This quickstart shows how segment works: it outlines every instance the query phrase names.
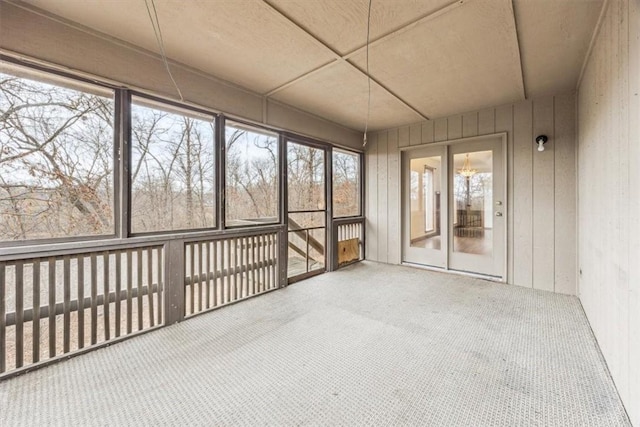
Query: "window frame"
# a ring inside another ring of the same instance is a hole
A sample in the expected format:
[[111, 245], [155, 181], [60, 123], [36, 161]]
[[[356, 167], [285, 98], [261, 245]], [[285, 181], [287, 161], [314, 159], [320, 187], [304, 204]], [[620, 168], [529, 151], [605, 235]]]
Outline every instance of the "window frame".
[[[283, 150], [286, 150], [286, 144], [283, 140], [283, 132], [274, 129], [269, 127], [233, 117], [226, 116], [222, 113], [222, 125], [220, 139], [220, 146], [222, 153], [221, 161], [222, 165], [221, 172], [221, 185], [220, 190], [224, 195], [224, 199], [222, 209], [222, 230], [234, 230], [248, 228], [252, 228], [276, 225], [282, 225], [286, 219], [286, 213], [282, 210], [284, 194], [283, 187], [287, 182], [286, 175], [286, 151], [283, 159]], [[227, 167], [226, 130], [229, 122], [231, 127], [235, 123], [244, 128], [255, 129], [256, 133], [269, 134], [273, 135], [277, 141], [277, 160], [278, 162], [276, 170], [277, 188], [276, 194], [277, 198], [276, 205], [277, 207], [276, 220], [272, 222], [257, 223], [253, 224], [231, 225], [227, 223], [227, 211], [226, 207], [227, 199]]]
[[[73, 242], [99, 241], [112, 240], [120, 237], [121, 187], [120, 181], [121, 169], [119, 158], [121, 140], [120, 135], [122, 128], [122, 121], [120, 115], [122, 110], [121, 99], [122, 88], [96, 79], [91, 79], [56, 69], [43, 66], [11, 57], [0, 53], [0, 62], [4, 62], [16, 68], [23, 68], [27, 72], [41, 73], [52, 77], [51, 82], [44, 81], [43, 83], [78, 91], [85, 93], [90, 93], [74, 86], [84, 85], [88, 87], [95, 87], [99, 90], [112, 92], [113, 106], [113, 133], [112, 162], [113, 168], [112, 172], [113, 192], [112, 232], [107, 234], [85, 234], [67, 237], [56, 237], [34, 238], [22, 240], [0, 240], [0, 248], [5, 248], [46, 245]], [[54, 80], [69, 81], [69, 86], [57, 84]]]
[[[346, 148], [334, 146], [331, 150], [331, 191], [332, 220], [341, 219], [350, 219], [363, 217], [363, 208], [365, 203], [364, 184], [365, 175], [364, 164], [364, 153]], [[335, 174], [333, 158], [333, 155], [335, 151], [353, 155], [357, 158], [358, 166], [357, 180], [358, 188], [358, 209], [356, 214], [351, 215], [335, 216], [334, 194], [334, 190], [333, 186]]]
[[[122, 212], [126, 214], [126, 235], [123, 230], [122, 238], [133, 237], [172, 235], [176, 234], [187, 235], [194, 233], [212, 232], [221, 230], [221, 220], [219, 216], [220, 190], [219, 184], [220, 180], [219, 169], [220, 145], [217, 141], [221, 123], [220, 114], [201, 108], [147, 94], [139, 91], [127, 90], [126, 113], [125, 144], [126, 157], [123, 162], [125, 172], [124, 177], [126, 181], [121, 189], [126, 193], [127, 207]], [[214, 125], [213, 147], [214, 163], [214, 204], [213, 211], [215, 215], [215, 221], [211, 227], [134, 232], [132, 228], [132, 198], [132, 162], [133, 139], [132, 134], [132, 109], [134, 97], [147, 100], [152, 104], [166, 105], [170, 109], [193, 111], [195, 114], [208, 116], [212, 117]]]
[[[327, 229], [332, 221], [337, 220], [363, 218], [365, 203], [365, 155], [363, 151], [307, 136], [284, 129], [224, 113], [213, 109], [171, 99], [155, 93], [100, 77], [67, 70], [55, 65], [0, 53], [0, 60], [10, 65], [50, 76], [54, 86], [56, 80], [68, 81], [71, 89], [77, 86], [95, 87], [98, 92], [110, 91], [114, 103], [112, 164], [113, 168], [113, 228], [110, 234], [0, 241], [0, 255], [25, 251], [22, 247], [47, 250], [54, 250], [80, 242], [82, 247], [109, 241], [124, 245], [129, 240], [162, 241], [169, 239], [190, 239], [198, 237], [225, 235], [225, 230], [234, 231], [245, 229], [287, 225], [287, 203], [287, 144], [288, 140], [326, 150], [326, 164], [325, 183], [327, 194], [325, 202], [327, 213]], [[213, 140], [214, 166], [214, 199], [215, 223], [213, 227], [154, 231], [133, 233], [131, 227], [131, 109], [133, 96], [159, 104], [212, 117], [215, 127]], [[278, 178], [277, 191], [277, 221], [253, 224], [226, 225], [226, 145], [225, 136], [227, 120], [252, 129], [274, 135], [277, 139]], [[333, 149], [357, 156], [359, 169], [358, 180], [359, 201], [357, 215], [334, 217], [333, 192]]]

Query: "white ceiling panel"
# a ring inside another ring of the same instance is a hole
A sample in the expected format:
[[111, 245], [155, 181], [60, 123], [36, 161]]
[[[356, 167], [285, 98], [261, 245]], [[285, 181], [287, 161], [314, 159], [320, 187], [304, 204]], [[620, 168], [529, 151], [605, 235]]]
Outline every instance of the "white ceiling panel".
[[[523, 99], [524, 93], [514, 21], [510, 0], [495, 0], [489, 1], [475, 0], [466, 3], [434, 19], [426, 21], [408, 30], [391, 37], [370, 49], [370, 74], [422, 113], [430, 117], [439, 117]], [[366, 68], [365, 53], [361, 52], [351, 59], [362, 69]]]
[[[261, 0], [210, 1], [206, 0], [155, 0], [167, 57], [260, 93], [264, 93], [314, 68], [331, 61], [335, 56], [309, 35]], [[32, 5], [54, 14], [154, 52], [159, 50], [144, 0], [66, 0], [62, 1], [46, 0], [26, 0]]]
[[[340, 54], [344, 55], [366, 44], [369, 0], [265, 0]], [[370, 40], [374, 40], [424, 16], [432, 13], [456, 1], [448, 0], [373, 0], [371, 10]]]
[[[316, 114], [354, 129], [364, 130], [367, 115], [368, 89], [366, 76], [345, 62], [340, 61], [290, 86], [274, 95], [273, 98]], [[403, 104], [396, 98], [376, 84], [371, 83], [371, 98], [370, 131], [420, 121], [421, 117]]]
[[579, 0], [569, 1], [547, 0], [513, 0], [523, 65], [525, 86], [528, 97], [560, 93], [575, 89], [582, 65], [603, 4], [603, 0]]

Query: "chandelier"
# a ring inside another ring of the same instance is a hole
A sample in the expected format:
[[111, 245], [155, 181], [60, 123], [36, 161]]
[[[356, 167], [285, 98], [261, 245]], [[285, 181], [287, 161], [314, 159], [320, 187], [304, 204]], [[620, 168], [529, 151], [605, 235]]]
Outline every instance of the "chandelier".
[[467, 178], [469, 178], [474, 175], [478, 172], [477, 169], [471, 169], [469, 157], [469, 155], [467, 152], [465, 160], [461, 169], [458, 169], [458, 174]]

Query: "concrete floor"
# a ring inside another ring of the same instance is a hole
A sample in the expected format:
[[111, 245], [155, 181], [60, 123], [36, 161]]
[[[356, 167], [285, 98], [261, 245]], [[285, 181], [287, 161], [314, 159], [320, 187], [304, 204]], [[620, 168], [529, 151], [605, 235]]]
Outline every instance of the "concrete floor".
[[466, 426], [626, 426], [628, 421], [577, 298], [440, 273], [362, 262], [335, 273], [321, 275], [280, 290], [0, 383], [0, 425], [385, 425]]

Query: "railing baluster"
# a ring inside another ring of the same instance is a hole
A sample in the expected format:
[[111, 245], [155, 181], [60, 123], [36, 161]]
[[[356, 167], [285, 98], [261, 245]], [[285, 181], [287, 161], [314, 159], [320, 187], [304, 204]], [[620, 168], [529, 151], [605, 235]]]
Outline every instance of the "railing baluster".
[[132, 318], [132, 298], [133, 288], [132, 283], [133, 279], [132, 268], [132, 250], [128, 248], [126, 252], [127, 256], [127, 327], [126, 329], [128, 334], [132, 332], [133, 319]]
[[153, 285], [153, 267], [152, 248], [146, 248], [147, 260], [147, 291], [149, 310], [149, 321], [150, 327], [155, 327], [153, 291], [152, 293]]
[[143, 330], [143, 291], [142, 293], [143, 287], [142, 283], [143, 279], [142, 262], [143, 262], [142, 255], [142, 248], [138, 248], [136, 252], [137, 278], [137, 309], [138, 331]]
[[33, 262], [32, 278], [33, 286], [33, 302], [32, 307], [33, 311], [32, 322], [32, 363], [37, 363], [40, 358], [40, 260], [36, 258]]
[[56, 281], [56, 261], [55, 257], [48, 257], [48, 284], [49, 290], [48, 294], [49, 306], [48, 314], [49, 340], [49, 357], [55, 357], [56, 351], [56, 320], [55, 309], [56, 299], [55, 295]]
[[238, 239], [232, 237], [233, 257], [233, 299], [234, 301], [238, 299]]
[[82, 254], [77, 257], [78, 267], [77, 275], [78, 295], [78, 348], [80, 349], [84, 347], [85, 326], [84, 323], [84, 313], [85, 309], [84, 302], [84, 262], [85, 258]]
[[90, 271], [91, 283], [91, 345], [96, 344], [97, 340], [97, 261], [96, 254], [92, 253], [90, 257], [91, 273]]
[[206, 288], [205, 295], [206, 301], [205, 308], [208, 309], [210, 308], [211, 284], [210, 276], [211, 270], [211, 242], [206, 242], [202, 243], [205, 248], [205, 257], [206, 263], [205, 261], [206, 283]]
[[70, 351], [71, 331], [71, 321], [70, 317], [71, 301], [70, 276], [70, 256], [63, 256], [63, 353], [67, 353]]
[[276, 243], [276, 234], [270, 234], [270, 238], [271, 242], [270, 249], [271, 253], [270, 258], [271, 282], [271, 289], [275, 288], [277, 283], [276, 278], [276, 264], [275, 260], [277, 252]]
[[6, 327], [5, 320], [6, 304], [5, 300], [6, 292], [6, 272], [5, 274], [6, 265], [4, 262], [0, 262], [0, 373], [5, 372], [6, 368]]
[[163, 247], [156, 247], [157, 261], [157, 290], [158, 288], [157, 297], [157, 303], [158, 325], [162, 324], [162, 314], [164, 287], [163, 272], [163, 268], [162, 264], [163, 260]]
[[262, 290], [265, 291], [269, 289], [269, 263], [268, 240], [268, 234], [263, 234], [262, 237], [263, 259], [263, 285]]
[[[194, 277], [195, 265], [195, 253], [194, 244], [190, 244], [186, 246], [189, 248], [188, 255], [189, 253], [189, 264], [190, 268], [189, 273], [190, 281], [189, 279], [190, 289], [190, 314], [194, 314], [195, 290], [195, 281]], [[186, 303], [185, 308], [186, 310]]]
[[215, 240], [212, 242], [213, 256], [213, 305], [215, 308], [218, 304], [218, 242], [219, 241]]
[[267, 283], [267, 289], [271, 289], [272, 287], [272, 235], [270, 234], [266, 234], [267, 248], [267, 272], [268, 276]]
[[225, 292], [226, 296], [225, 299], [225, 303], [231, 302], [231, 279], [230, 275], [231, 263], [231, 243], [230, 239], [226, 239], [226, 248], [227, 262], [225, 278]]
[[203, 261], [204, 253], [203, 249], [204, 245], [199, 243], [195, 245], [198, 247], [198, 256], [199, 264], [198, 262], [199, 267], [198, 269], [199, 273], [198, 288], [198, 312], [201, 312], [203, 308], [203, 286], [207, 284], [204, 278], [204, 263]]
[[238, 266], [240, 269], [240, 298], [244, 297], [249, 293], [245, 292], [244, 274], [246, 263], [246, 251], [245, 247], [246, 239], [244, 236], [239, 239], [240, 243], [240, 257], [239, 255], [240, 260]]
[[16, 261], [15, 266], [15, 309], [16, 317], [15, 324], [16, 356], [15, 365], [17, 369], [23, 366], [24, 358], [24, 279], [23, 261]]
[[257, 292], [257, 280], [256, 276], [257, 264], [257, 256], [256, 258], [257, 250], [257, 238], [255, 235], [251, 237], [251, 283], [252, 281], [251, 290], [254, 296]]
[[121, 286], [122, 272], [121, 268], [122, 252], [120, 251], [114, 251], [115, 259], [115, 333], [115, 337], [119, 337], [121, 333]]
[[104, 250], [103, 255], [103, 310], [104, 332], [104, 339], [109, 341], [110, 337], [110, 310], [109, 297], [110, 289], [109, 272], [110, 268], [109, 267], [109, 252]]

